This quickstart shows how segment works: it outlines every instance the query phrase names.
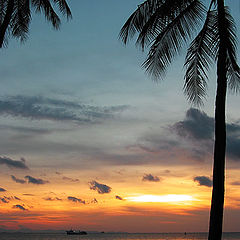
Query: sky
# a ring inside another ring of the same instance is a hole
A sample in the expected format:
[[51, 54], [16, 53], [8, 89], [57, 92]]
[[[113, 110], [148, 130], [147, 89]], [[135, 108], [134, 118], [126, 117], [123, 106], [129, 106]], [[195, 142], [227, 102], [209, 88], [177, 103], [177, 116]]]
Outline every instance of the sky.
[[[1, 79], [0, 102], [0, 210], [0, 230], [58, 230], [74, 228], [89, 231], [162, 232], [207, 231], [211, 198], [213, 137], [214, 126], [215, 68], [209, 73], [208, 94], [203, 106], [197, 109], [188, 102], [182, 91], [184, 82], [184, 51], [169, 68], [165, 79], [159, 83], [153, 82], [140, 66], [147, 55], [130, 43], [125, 47], [118, 39], [119, 31], [126, 20], [141, 1], [137, 0], [123, 0], [119, 1], [105, 0], [68, 1], [73, 15], [72, 20], [67, 21], [63, 19], [60, 31], [54, 31], [49, 23], [40, 15], [33, 15], [29, 38], [23, 45], [15, 40], [10, 40], [8, 47], [0, 51], [0, 73]], [[239, 96], [229, 94], [227, 100], [227, 162], [224, 231], [239, 231], [240, 208], [240, 123]], [[240, 22], [238, 15], [240, 6], [238, 1], [230, 1], [238, 27]]]

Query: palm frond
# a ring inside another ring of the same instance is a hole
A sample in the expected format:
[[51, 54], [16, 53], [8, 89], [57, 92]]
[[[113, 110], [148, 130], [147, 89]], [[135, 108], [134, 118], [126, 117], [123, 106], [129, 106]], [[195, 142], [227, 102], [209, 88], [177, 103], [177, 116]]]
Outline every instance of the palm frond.
[[145, 24], [156, 10], [157, 8], [163, 4], [164, 0], [146, 0], [146, 1], [139, 5], [137, 9], [128, 19], [122, 28], [119, 34], [119, 38], [126, 44], [129, 39], [133, 38], [133, 36], [137, 33], [135, 32], [140, 32]]
[[32, 6], [35, 8], [36, 12], [44, 13], [47, 20], [51, 22], [53, 27], [56, 29], [59, 29], [61, 23], [60, 19], [54, 10], [49, 0], [32, 0]]
[[22, 42], [26, 40], [29, 29], [29, 24], [31, 19], [31, 15], [30, 6], [29, 0], [16, 0], [15, 7], [11, 22], [12, 34], [14, 37], [19, 38]]
[[179, 3], [183, 1], [175, 0], [167, 0], [161, 4], [149, 18], [143, 26], [140, 31], [139, 35], [137, 39], [136, 44], [141, 46], [142, 50], [144, 50], [144, 47], [156, 38], [159, 34], [167, 25], [171, 20], [174, 11], [176, 11], [176, 6], [175, 8], [176, 3]]
[[0, 1], [0, 27], [4, 19], [5, 13], [6, 15], [7, 1]]
[[163, 77], [167, 67], [175, 56], [179, 52], [183, 45], [189, 38], [199, 24], [203, 17], [203, 14], [205, 11], [204, 5], [198, 0], [194, 0], [186, 7], [179, 12], [171, 21], [160, 33], [156, 38], [149, 52], [147, 60], [143, 63], [143, 67], [146, 68], [147, 73], [148, 73], [156, 79]]
[[218, 50], [219, 37], [217, 23], [218, 25], [217, 11], [211, 11], [209, 10], [204, 24], [201, 30], [194, 40], [193, 40], [188, 49], [186, 58], [185, 62], [186, 72], [185, 76], [184, 93], [186, 94], [189, 101], [197, 105], [202, 105], [202, 100], [206, 94], [207, 78], [208, 80], [207, 72], [211, 64], [212, 64], [216, 57]]
[[237, 45], [236, 38], [237, 40], [236, 31], [236, 26], [233, 18], [230, 13], [229, 8], [225, 7], [226, 27], [225, 31], [227, 35], [225, 40], [227, 51], [227, 76], [229, 89], [234, 92], [238, 92], [240, 89], [240, 69], [237, 63]]
[[14, 12], [14, 8], [15, 0], [9, 0], [4, 2], [6, 2], [5, 6], [4, 4], [1, 4], [2, 9], [1, 10], [3, 15], [1, 17], [0, 34], [0, 48], [7, 46], [9, 35], [10, 37], [10, 24], [13, 12]]
[[64, 16], [65, 14], [67, 18], [72, 18], [72, 14], [70, 9], [66, 1], [67, 0], [52, 0], [54, 3], [58, 5], [60, 13], [61, 12]]

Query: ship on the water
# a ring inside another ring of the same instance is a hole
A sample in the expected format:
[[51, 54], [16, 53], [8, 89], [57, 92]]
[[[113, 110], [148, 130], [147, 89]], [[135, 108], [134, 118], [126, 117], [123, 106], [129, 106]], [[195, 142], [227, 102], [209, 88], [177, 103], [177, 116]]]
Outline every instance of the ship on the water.
[[87, 232], [83, 231], [78, 230], [80, 231], [75, 231], [71, 229], [71, 230], [66, 231], [67, 235], [87, 235]]

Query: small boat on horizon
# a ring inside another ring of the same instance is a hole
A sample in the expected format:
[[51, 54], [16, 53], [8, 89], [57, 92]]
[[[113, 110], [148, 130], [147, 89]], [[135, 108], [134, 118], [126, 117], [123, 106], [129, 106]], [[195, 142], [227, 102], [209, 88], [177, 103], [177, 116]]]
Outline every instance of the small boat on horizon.
[[81, 231], [79, 230], [78, 232], [71, 229], [71, 230], [66, 231], [67, 235], [87, 235], [87, 232], [83, 231]]

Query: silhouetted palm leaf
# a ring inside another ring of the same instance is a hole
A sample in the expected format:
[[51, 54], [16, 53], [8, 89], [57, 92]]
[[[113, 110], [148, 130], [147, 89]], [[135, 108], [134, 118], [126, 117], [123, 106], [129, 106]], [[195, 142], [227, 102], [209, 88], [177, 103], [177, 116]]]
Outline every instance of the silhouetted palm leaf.
[[218, 50], [219, 37], [217, 25], [218, 24], [217, 13], [216, 11], [208, 11], [206, 19], [202, 29], [190, 45], [188, 49], [185, 63], [186, 69], [184, 91], [190, 101], [198, 105], [202, 103], [202, 98], [205, 97], [207, 84], [206, 80], [208, 79], [207, 72], [210, 66], [216, 58]]
[[31, 8], [36, 12], [43, 13], [48, 21], [50, 21], [55, 29], [59, 29], [61, 22], [59, 17], [55, 11], [52, 5], [57, 6], [60, 13], [68, 18], [72, 17], [70, 9], [67, 4], [66, 0], [7, 0], [0, 2], [0, 47], [6, 44], [9, 37], [12, 36], [18, 38], [22, 41], [26, 40], [29, 29], [29, 25], [31, 20]]
[[144, 47], [157, 37], [172, 20], [173, 19], [188, 6], [188, 2], [191, 3], [191, 1], [187, 1], [171, 0], [167, 0], [161, 4], [149, 18], [145, 23], [141, 29], [136, 43], [140, 45], [144, 51]]
[[58, 29], [60, 25], [60, 19], [54, 10], [49, 0], [32, 0], [32, 5], [36, 11], [37, 12], [44, 13], [47, 20], [50, 21], [55, 29]]
[[237, 63], [237, 59], [236, 52], [237, 54], [236, 41], [236, 28], [234, 20], [230, 13], [229, 9], [225, 7], [226, 19], [226, 29], [227, 35], [226, 39], [227, 57], [227, 73], [228, 85], [230, 89], [234, 92], [238, 92], [240, 88], [240, 69]]
[[29, 31], [29, 24], [31, 19], [31, 15], [30, 8], [29, 0], [17, 0], [14, 7], [14, 11], [12, 15], [12, 19], [10, 24], [12, 29], [12, 35], [17, 38], [20, 38], [21, 42], [22, 41], [26, 40], [28, 31]]
[[160, 33], [156, 38], [151, 48], [147, 59], [143, 65], [148, 73], [156, 79], [163, 77], [166, 69], [171, 62], [175, 55], [179, 52], [183, 45], [189, 38], [194, 31], [194, 30], [199, 24], [202, 19], [204, 11], [204, 7], [200, 1], [196, 0], [189, 4], [175, 17], [167, 25]]
[[120, 39], [126, 44], [129, 38], [131, 39], [136, 33], [136, 32], [140, 32], [148, 20], [155, 11], [162, 5], [164, 1], [162, 0], [148, 0], [143, 3], [139, 5], [136, 11], [131, 15], [122, 28], [119, 35]]

